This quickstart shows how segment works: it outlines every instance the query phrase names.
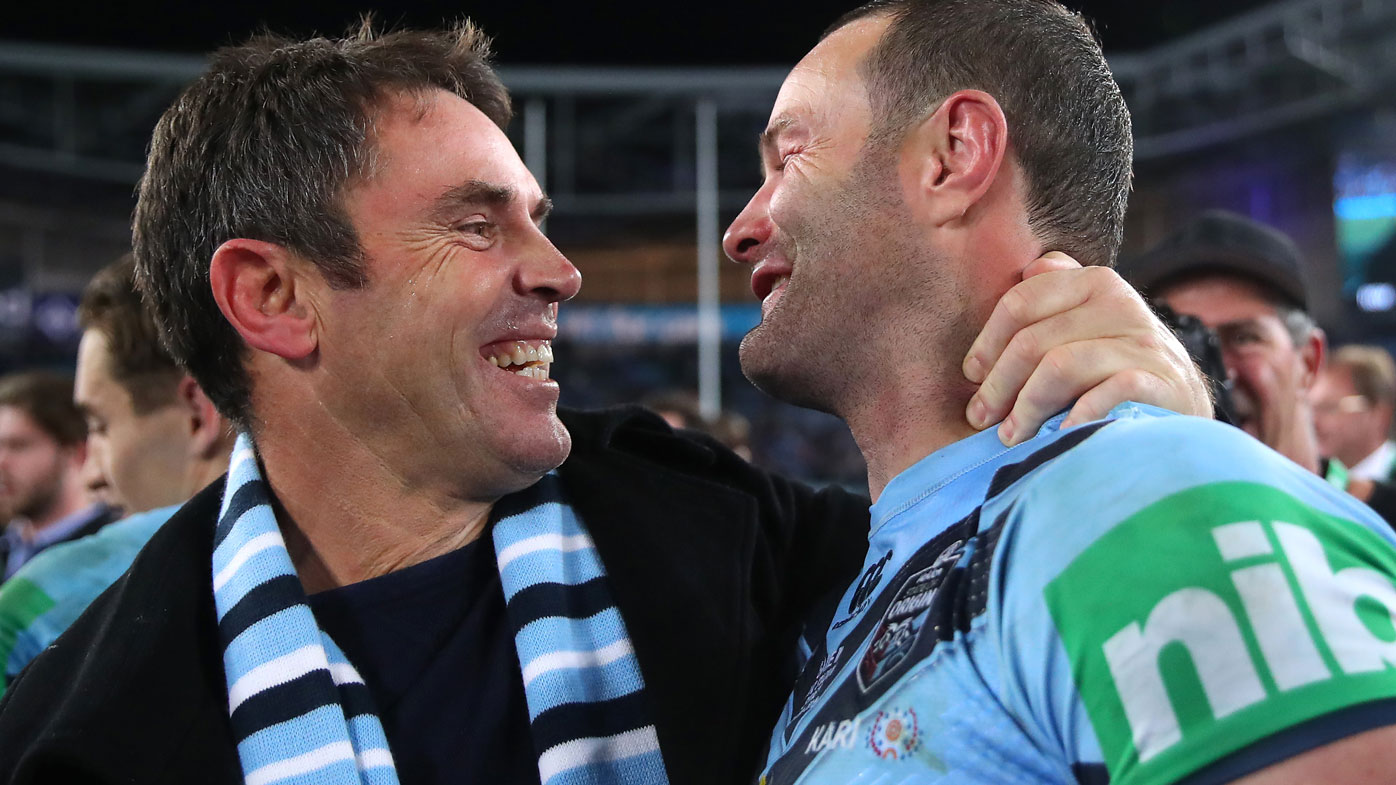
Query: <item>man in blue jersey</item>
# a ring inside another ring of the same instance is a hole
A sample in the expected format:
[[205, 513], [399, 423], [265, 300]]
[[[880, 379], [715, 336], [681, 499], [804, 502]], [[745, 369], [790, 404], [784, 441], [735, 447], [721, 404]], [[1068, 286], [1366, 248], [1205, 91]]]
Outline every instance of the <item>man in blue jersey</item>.
[[[1396, 753], [1396, 549], [1381, 519], [1313, 474], [1229, 426], [1126, 403], [1099, 420], [1088, 399], [1037, 428], [975, 434], [964, 421], [1004, 379], [1030, 377], [1003, 358], [1038, 356], [1037, 337], [1073, 328], [1067, 319], [1038, 319], [1042, 303], [1065, 297], [1044, 273], [1030, 298], [1005, 293], [1044, 250], [1062, 250], [1089, 264], [1109, 265], [1119, 248], [1132, 148], [1127, 110], [1096, 42], [1079, 16], [1048, 0], [878, 0], [843, 17], [785, 80], [760, 145], [767, 180], [724, 239], [731, 258], [749, 264], [764, 318], [742, 343], [742, 365], [753, 380], [774, 395], [843, 416], [867, 459], [874, 502], [865, 570], [813, 620], [807, 663], [773, 733], [763, 783], [972, 783], [1368, 782], [1392, 780]], [[1044, 354], [1042, 367], [1086, 365], [1100, 342]]]
[[182, 372], [160, 345], [154, 325], [134, 286], [134, 262], [129, 254], [100, 271], [85, 288], [78, 315], [84, 330], [79, 348], [74, 387], [74, 400], [87, 422], [87, 471], [114, 505], [132, 514], [95, 534], [52, 547], [21, 568], [13, 578], [0, 587], [0, 690], [69, 626], [95, 598], [123, 573], [148, 539], [185, 500], [226, 471], [233, 432], [190, 376]]

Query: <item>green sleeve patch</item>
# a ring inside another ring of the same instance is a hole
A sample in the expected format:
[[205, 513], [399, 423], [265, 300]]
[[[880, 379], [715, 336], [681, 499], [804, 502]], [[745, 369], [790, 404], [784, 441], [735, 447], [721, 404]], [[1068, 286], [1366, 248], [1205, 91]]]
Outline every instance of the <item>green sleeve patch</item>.
[[9, 661], [15, 647], [19, 634], [29, 627], [36, 619], [54, 606], [55, 602], [42, 588], [22, 576], [6, 582], [0, 589], [0, 693], [7, 687], [9, 674]]
[[1045, 590], [1045, 599], [1071, 662], [1074, 677], [1098, 739], [1114, 785], [1173, 782], [1259, 740], [1338, 709], [1396, 695], [1396, 552], [1387, 541], [1361, 524], [1328, 515], [1271, 486], [1247, 483], [1218, 483], [1193, 488], [1165, 498], [1121, 522], [1079, 555]]

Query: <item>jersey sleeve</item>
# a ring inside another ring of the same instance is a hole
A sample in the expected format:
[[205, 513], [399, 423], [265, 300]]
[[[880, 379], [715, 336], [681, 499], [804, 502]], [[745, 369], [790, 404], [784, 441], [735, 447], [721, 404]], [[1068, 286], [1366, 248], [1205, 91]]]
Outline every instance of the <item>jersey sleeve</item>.
[[1390, 528], [1370, 510], [1235, 429], [1190, 417], [1117, 422], [1021, 482], [1026, 484], [993, 511], [1003, 528], [991, 588], [991, 621], [1003, 672], [1003, 699], [1031, 736], [1078, 781], [1129, 784], [1226, 782], [1332, 741], [1396, 721], [1396, 553]]

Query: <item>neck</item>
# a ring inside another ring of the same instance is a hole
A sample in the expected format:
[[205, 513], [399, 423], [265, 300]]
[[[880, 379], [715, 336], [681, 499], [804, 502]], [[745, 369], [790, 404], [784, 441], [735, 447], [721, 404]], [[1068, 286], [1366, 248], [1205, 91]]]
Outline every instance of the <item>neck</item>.
[[923, 336], [914, 343], [923, 349], [905, 362], [878, 365], [875, 384], [858, 384], [849, 391], [858, 398], [853, 405], [840, 408], [866, 461], [870, 495], [875, 501], [891, 479], [931, 453], [978, 431], [966, 421], [965, 409], [978, 386], [964, 378], [962, 363], [979, 329], [985, 324], [1001, 296], [1021, 280], [1022, 269], [1040, 253], [1027, 227], [997, 227], [994, 231], [966, 235], [941, 271], [973, 270], [975, 278], [957, 285], [947, 277], [923, 286], [953, 293], [941, 304], [935, 319], [918, 318], [924, 304], [913, 304], [912, 312], [919, 315], [889, 333], [888, 346], [898, 346], [902, 351], [874, 356], [909, 356], [905, 335]]
[[964, 379], [958, 363], [945, 362], [942, 368], [899, 368], [886, 383], [868, 389], [866, 398], [849, 409], [845, 418], [867, 464], [869, 489], [872, 498], [875, 502], [891, 479], [934, 451], [977, 432], [965, 419], [965, 408], [976, 387]]
[[221, 444], [214, 448], [214, 453], [205, 457], [198, 457], [189, 461], [180, 499], [187, 500], [218, 479], [228, 471], [234, 440], [230, 437], [226, 444]]
[[1293, 429], [1286, 433], [1282, 433], [1271, 443], [1272, 439], [1262, 438], [1261, 440], [1274, 449], [1315, 474], [1320, 471], [1320, 453], [1311, 410], [1305, 403], [1301, 402], [1296, 407]]
[[371, 447], [331, 419], [315, 417], [312, 424], [285, 417], [264, 418], [256, 445], [275, 501], [277, 518], [293, 562], [308, 594], [342, 586], [399, 570], [449, 552], [479, 538], [486, 528], [493, 501], [465, 499], [444, 485], [436, 486], [398, 470]]

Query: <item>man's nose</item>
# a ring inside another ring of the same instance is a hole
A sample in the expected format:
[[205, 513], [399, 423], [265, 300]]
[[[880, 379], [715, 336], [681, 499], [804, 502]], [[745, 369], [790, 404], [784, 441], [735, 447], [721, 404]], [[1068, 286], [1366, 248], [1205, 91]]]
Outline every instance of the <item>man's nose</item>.
[[723, 243], [724, 252], [732, 261], [743, 264], [753, 264], [762, 258], [764, 246], [770, 241], [773, 230], [773, 226], [769, 213], [769, 196], [764, 186], [755, 195], [730, 226], [724, 236]]
[[81, 470], [80, 477], [82, 483], [89, 493], [95, 494], [110, 488], [110, 483], [101, 465], [100, 448], [95, 448], [93, 440], [89, 437], [87, 453]]
[[545, 237], [541, 237], [541, 247], [520, 268], [518, 284], [522, 294], [542, 297], [547, 302], [558, 302], [571, 299], [578, 294], [582, 281], [581, 272]]

